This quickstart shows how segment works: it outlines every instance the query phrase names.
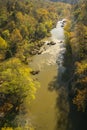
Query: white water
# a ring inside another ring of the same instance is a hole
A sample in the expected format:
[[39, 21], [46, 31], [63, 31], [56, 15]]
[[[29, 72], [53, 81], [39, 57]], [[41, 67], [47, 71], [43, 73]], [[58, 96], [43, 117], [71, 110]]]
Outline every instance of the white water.
[[[38, 68], [40, 70], [42, 70], [46, 64], [49, 65], [59, 64], [57, 65], [62, 67], [62, 70], [65, 68], [63, 67], [62, 66], [63, 58], [64, 58], [63, 55], [65, 52], [64, 36], [64, 31], [62, 27], [61, 28], [62, 22], [63, 21], [58, 21], [57, 25], [55, 26], [57, 27], [51, 30], [51, 36], [52, 34], [51, 39], [50, 37], [48, 41], [45, 41], [45, 45], [40, 49], [46, 48], [45, 49], [42, 54], [34, 56], [33, 63], [32, 65], [32, 61], [31, 64], [32, 68], [34, 65], [34, 69], [35, 67]], [[56, 43], [55, 45], [48, 45], [46, 44], [50, 42], [51, 41], [52, 41]]]

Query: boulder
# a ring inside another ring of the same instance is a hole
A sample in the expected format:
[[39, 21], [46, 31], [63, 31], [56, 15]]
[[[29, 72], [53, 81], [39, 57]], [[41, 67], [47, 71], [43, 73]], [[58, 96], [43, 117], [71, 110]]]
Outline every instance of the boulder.
[[37, 53], [37, 51], [33, 50], [34, 51], [30, 51], [30, 55], [36, 55]]
[[64, 24], [62, 24], [61, 27], [64, 27]]
[[29, 55], [36, 55], [38, 52], [39, 51], [38, 48], [32, 48], [29, 53], [31, 54]]
[[41, 71], [37, 70], [34, 70], [30, 72], [32, 75], [35, 75], [39, 73]]
[[52, 41], [48, 43], [46, 44], [48, 45], [55, 45], [56, 43]]
[[49, 41], [47, 44], [48, 45], [50, 45]]
[[50, 45], [55, 45], [56, 43], [52, 41], [51, 40]]
[[63, 43], [63, 41], [60, 41], [60, 43]]
[[43, 51], [44, 50], [40, 50], [38, 53], [39, 56]]
[[38, 47], [42, 47], [45, 43], [46, 42], [40, 42], [38, 45]]

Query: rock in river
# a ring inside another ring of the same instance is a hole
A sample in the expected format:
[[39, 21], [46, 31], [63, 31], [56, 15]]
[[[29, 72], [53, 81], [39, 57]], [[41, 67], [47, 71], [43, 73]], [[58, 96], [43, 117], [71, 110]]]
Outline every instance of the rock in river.
[[30, 73], [33, 75], [35, 75], [39, 73], [41, 71], [37, 70], [32, 70]]
[[48, 43], [46, 44], [48, 45], [55, 45], [56, 43], [52, 41]]

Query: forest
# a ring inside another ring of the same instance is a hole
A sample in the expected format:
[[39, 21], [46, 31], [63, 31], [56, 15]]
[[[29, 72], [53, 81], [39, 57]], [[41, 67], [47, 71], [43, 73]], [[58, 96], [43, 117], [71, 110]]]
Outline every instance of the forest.
[[[31, 58], [34, 54], [34, 50], [39, 50], [43, 43], [43, 39], [46, 37], [50, 37], [50, 30], [55, 26], [57, 21], [67, 16], [68, 22], [64, 28], [66, 51], [64, 58], [64, 66], [67, 68], [62, 77], [63, 82], [65, 83], [68, 88], [69, 92], [69, 96], [72, 103], [76, 110], [82, 112], [87, 112], [87, 4], [86, 0], [80, 0], [82, 1], [77, 0], [73, 2], [68, 0], [60, 0], [58, 3], [57, 0], [46, 0], [44, 3], [44, 0], [6, 0], [0, 0], [0, 130], [24, 130], [22, 127], [18, 127], [18, 123], [16, 119], [17, 115], [21, 112], [22, 114], [26, 113], [26, 109], [29, 107], [31, 102], [35, 99], [35, 95], [37, 90], [40, 86], [38, 81], [33, 80], [31, 73], [32, 69], [28, 65], [31, 60]], [[30, 127], [30, 130], [34, 130], [34, 129]]]
[[[78, 110], [81, 111], [86, 112], [87, 108], [87, 76], [87, 2], [83, 0], [77, 4], [73, 5], [72, 10], [73, 12], [70, 21], [69, 20], [65, 28], [65, 39], [67, 46], [67, 52], [65, 57], [72, 60], [67, 60], [68, 62], [69, 63], [64, 65], [69, 67], [69, 65], [71, 66], [71, 70], [70, 74], [72, 78], [70, 79], [68, 76], [67, 81], [71, 80], [70, 81], [69, 86], [71, 99], [73, 100], [73, 104], [75, 104], [76, 105]], [[70, 71], [68, 68], [67, 71]]]
[[66, 12], [69, 14], [71, 7], [69, 4], [61, 3], [55, 3], [48, 1], [44, 2], [43, 0], [37, 1], [39, 0], [33, 0], [35, 1], [29, 0], [0, 0], [0, 129], [3, 130], [20, 130], [24, 129], [20, 127], [18, 127], [18, 123], [16, 119], [17, 115], [21, 112], [22, 113], [26, 113], [26, 108], [30, 106], [30, 104], [35, 98], [35, 93], [39, 86], [38, 82], [33, 80], [31, 76], [31, 68], [27, 65], [30, 61], [33, 54], [32, 55], [32, 50], [36, 49], [36, 48], [41, 46], [42, 44], [41, 40], [46, 37], [50, 37], [50, 31], [55, 25], [58, 20], [66, 16]]

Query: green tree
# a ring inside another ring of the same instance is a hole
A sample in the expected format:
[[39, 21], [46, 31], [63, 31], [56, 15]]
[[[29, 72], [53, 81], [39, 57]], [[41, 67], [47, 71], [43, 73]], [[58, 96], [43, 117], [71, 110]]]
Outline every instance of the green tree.
[[5, 99], [4, 104], [2, 102], [2, 105], [0, 107], [0, 112], [4, 114], [5, 122], [3, 121], [0, 122], [0, 127], [1, 125], [1, 124], [6, 123], [11, 125], [11, 120], [15, 117], [18, 112], [19, 114], [21, 104], [23, 104], [27, 99], [28, 103], [32, 102], [30, 101], [35, 98], [36, 87], [34, 81], [31, 79], [30, 74], [30, 70], [27, 66], [22, 64], [19, 59], [15, 58], [13, 58], [8, 61], [2, 64], [1, 62], [0, 67], [0, 80], [2, 83], [1, 82], [0, 92], [4, 93], [6, 97], [6, 101]]
[[44, 24], [45, 23], [40, 23], [37, 27], [36, 33], [36, 37], [39, 39], [44, 38], [46, 36], [47, 32], [47, 30]]
[[0, 50], [6, 49], [7, 47], [7, 43], [1, 36], [0, 38]]
[[22, 38], [21, 34], [19, 29], [14, 29], [12, 33], [11, 34], [11, 41], [14, 43], [21, 42]]

